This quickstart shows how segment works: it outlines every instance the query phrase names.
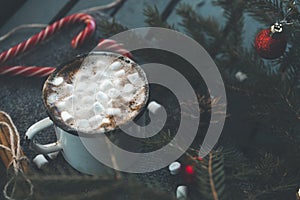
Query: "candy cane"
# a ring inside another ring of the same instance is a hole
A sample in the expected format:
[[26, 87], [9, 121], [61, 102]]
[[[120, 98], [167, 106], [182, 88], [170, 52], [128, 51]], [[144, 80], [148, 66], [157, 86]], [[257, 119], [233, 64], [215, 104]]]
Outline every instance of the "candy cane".
[[53, 23], [40, 32], [34, 35], [28, 39], [9, 49], [0, 54], [0, 63], [6, 62], [8, 60], [36, 45], [40, 42], [46, 39], [55, 33], [66, 25], [72, 24], [76, 22], [83, 22], [87, 25], [86, 26], [83, 31], [82, 31], [72, 39], [71, 44], [72, 48], [76, 48], [82, 44], [86, 38], [90, 37], [94, 32], [96, 27], [96, 25], [95, 21], [93, 17], [89, 15], [81, 13], [77, 14], [73, 14]]
[[46, 67], [28, 66], [6, 66], [4, 67], [0, 67], [0, 75], [20, 76], [31, 77], [33, 76], [38, 77], [44, 77], [49, 75], [56, 70], [55, 69], [54, 67]]
[[[55, 67], [48, 67], [28, 66], [2, 66], [4, 67], [0, 67], [0, 75], [20, 76], [31, 77], [44, 77], [49, 75], [55, 71]], [[120, 54], [128, 57], [132, 58], [132, 54], [127, 50], [123, 48], [123, 44], [118, 43], [114, 40], [108, 39], [101, 39], [99, 43], [96, 48], [96, 50], [109, 50]]]
[[[70, 24], [79, 21], [84, 21], [87, 25], [85, 29], [76, 36], [73, 39], [71, 43], [72, 47], [75, 48], [82, 44], [86, 38], [91, 36], [95, 29], [95, 24], [94, 20], [90, 15], [82, 14], [75, 14], [64, 18], [50, 25], [43, 30], [39, 33], [31, 37], [27, 40], [19, 44], [0, 54], [0, 63], [4, 62], [20, 53], [25, 51], [31, 47], [36, 45], [47, 38], [52, 35], [57, 31], [61, 29], [65, 25]], [[21, 76], [30, 77], [34, 76], [39, 77], [44, 77], [49, 75], [55, 71], [55, 67], [49, 67], [27, 66], [4, 66], [0, 68], [0, 75]], [[131, 58], [132, 58], [132, 54], [127, 50], [123, 48], [123, 44], [118, 43], [114, 40], [110, 39], [101, 39], [98, 44], [95, 50], [106, 50], [115, 52]]]
[[[55, 67], [48, 67], [28, 66], [2, 66], [4, 67], [0, 67], [0, 75], [20, 76], [31, 77], [44, 77], [49, 75], [55, 71]], [[99, 43], [96, 48], [96, 50], [109, 50], [120, 54], [128, 57], [132, 58], [132, 54], [127, 50], [123, 48], [122, 49], [122, 44], [116, 42], [116, 41], [109, 39], [101, 39]]]
[[131, 58], [133, 57], [131, 53], [127, 50], [124, 47], [123, 49], [123, 44], [111, 39], [101, 39], [98, 44], [96, 48], [94, 49], [99, 50], [109, 50], [113, 52], [115, 52], [128, 57]]

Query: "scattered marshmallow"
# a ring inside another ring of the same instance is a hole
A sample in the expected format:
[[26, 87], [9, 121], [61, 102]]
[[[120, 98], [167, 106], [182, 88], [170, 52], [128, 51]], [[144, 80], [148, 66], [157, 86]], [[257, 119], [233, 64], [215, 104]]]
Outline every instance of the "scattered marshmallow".
[[56, 79], [55, 77], [51, 83], [56, 86], [58, 86], [64, 82], [64, 81], [63, 77], [56, 77]]
[[48, 160], [43, 156], [45, 155], [40, 154], [36, 156], [33, 160], [33, 161], [39, 169], [43, 166], [47, 164], [48, 164]]
[[176, 175], [180, 172], [181, 168], [181, 164], [178, 162], [174, 162], [169, 165], [169, 170], [171, 174], [172, 175]]
[[62, 113], [61, 111], [61, 117], [64, 122], [68, 122], [73, 119], [73, 116], [69, 113], [67, 111], [63, 111]]
[[122, 64], [118, 61], [116, 61], [112, 63], [109, 67], [109, 69], [114, 70], [118, 70], [122, 68]]
[[59, 151], [55, 152], [54, 152], [47, 154], [48, 157], [53, 160], [56, 159], [59, 153]]
[[176, 198], [182, 200], [186, 200], [187, 198], [187, 186], [180, 185], [182, 186], [178, 186], [176, 190]]
[[147, 108], [151, 113], [155, 114], [163, 107], [155, 101], [151, 101], [148, 105]]
[[239, 71], [235, 74], [235, 78], [239, 81], [242, 82], [248, 78], [247, 75], [240, 71]]

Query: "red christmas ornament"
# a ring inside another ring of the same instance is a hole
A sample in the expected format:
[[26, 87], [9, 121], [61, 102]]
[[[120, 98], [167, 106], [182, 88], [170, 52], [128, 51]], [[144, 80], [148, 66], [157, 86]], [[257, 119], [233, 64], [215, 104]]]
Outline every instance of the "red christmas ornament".
[[275, 23], [275, 24], [271, 26], [271, 28], [260, 31], [257, 35], [255, 39], [255, 42], [254, 46], [257, 52], [262, 58], [269, 59], [274, 59], [280, 57], [284, 52], [286, 48], [287, 44], [284, 33], [283, 32], [283, 28], [281, 23]]

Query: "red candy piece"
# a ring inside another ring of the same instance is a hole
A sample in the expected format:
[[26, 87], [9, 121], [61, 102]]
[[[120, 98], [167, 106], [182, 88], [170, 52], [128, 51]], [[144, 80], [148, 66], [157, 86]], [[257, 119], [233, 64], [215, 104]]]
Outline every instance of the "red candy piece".
[[193, 175], [195, 173], [194, 168], [190, 165], [189, 165], [185, 167], [185, 171], [187, 175]]

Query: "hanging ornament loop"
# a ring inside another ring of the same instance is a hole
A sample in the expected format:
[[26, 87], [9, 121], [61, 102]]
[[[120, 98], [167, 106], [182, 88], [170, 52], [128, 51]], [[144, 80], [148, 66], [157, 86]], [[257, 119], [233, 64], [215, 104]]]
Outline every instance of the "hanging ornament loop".
[[271, 38], [275, 33], [282, 33], [283, 31], [283, 25], [284, 24], [280, 23], [277, 22], [273, 24], [270, 28], [270, 34]]
[[283, 27], [282, 23], [280, 23], [276, 22], [275, 24], [271, 26], [271, 31], [273, 34], [276, 33], [281, 33], [283, 31]]
[[294, 23], [294, 19], [290, 19], [290, 16], [291, 18], [294, 14], [298, 14], [299, 13], [296, 6], [296, 1], [294, 0], [292, 0], [289, 4], [288, 8], [284, 17], [279, 23], [283, 25], [293, 25]]

